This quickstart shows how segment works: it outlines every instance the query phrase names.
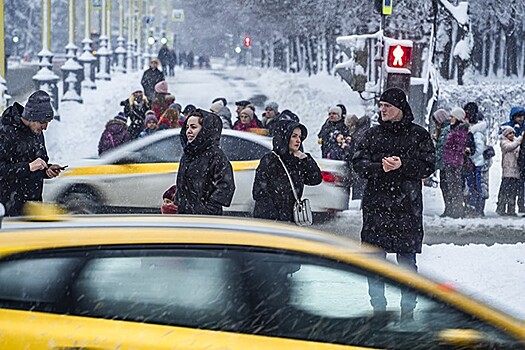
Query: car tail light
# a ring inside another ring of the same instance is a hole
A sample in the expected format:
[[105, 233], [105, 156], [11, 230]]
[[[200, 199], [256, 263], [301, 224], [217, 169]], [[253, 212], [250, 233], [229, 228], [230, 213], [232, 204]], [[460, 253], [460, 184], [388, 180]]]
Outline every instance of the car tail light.
[[321, 171], [323, 181], [329, 183], [333, 184], [337, 186], [344, 186], [344, 179], [341, 175], [334, 173], [326, 171]]

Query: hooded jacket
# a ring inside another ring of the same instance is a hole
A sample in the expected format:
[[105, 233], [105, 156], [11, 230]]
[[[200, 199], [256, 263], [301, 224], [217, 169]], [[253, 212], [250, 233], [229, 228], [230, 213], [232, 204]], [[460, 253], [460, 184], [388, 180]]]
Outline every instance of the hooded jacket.
[[475, 152], [469, 156], [473, 164], [477, 167], [481, 167], [485, 164], [485, 160], [483, 154], [484, 150], [485, 152], [487, 138], [486, 134], [488, 126], [486, 121], [482, 120], [477, 123], [470, 126], [469, 132], [473, 135], [475, 146]]
[[99, 140], [98, 149], [99, 156], [104, 153], [125, 143], [131, 140], [131, 137], [127, 125], [123, 122], [112, 119], [113, 120], [108, 121], [104, 130]]
[[180, 137], [184, 152], [180, 162], [176, 183], [177, 189], [175, 200], [179, 214], [222, 215], [223, 207], [229, 207], [231, 203], [235, 190], [234, 176], [231, 164], [219, 145], [222, 128], [222, 121], [216, 114], [198, 109], [202, 116], [202, 129], [192, 142], [188, 142], [186, 134], [188, 117], [185, 121], [181, 129]]
[[[525, 131], [525, 121], [520, 127], [520, 125], [516, 123], [514, 119], [515, 115], [521, 114], [525, 114], [525, 108], [520, 106], [513, 106], [509, 114], [509, 121], [505, 123], [502, 124], [501, 127], [506, 126], [510, 126], [514, 128], [515, 132], [515, 136], [518, 137]], [[502, 128], [500, 128], [499, 132], [501, 135]]]
[[[353, 158], [353, 166], [358, 175], [368, 180], [362, 201], [363, 215], [363, 227], [361, 233], [361, 238], [363, 242], [372, 244], [392, 253], [421, 253], [423, 233], [422, 211], [423, 207], [422, 194], [422, 179], [431, 175], [435, 169], [434, 146], [429, 133], [423, 128], [412, 122], [414, 118], [410, 108], [407, 108], [401, 121], [395, 122], [386, 122], [380, 119], [379, 124], [367, 130], [359, 142]], [[383, 171], [382, 158], [391, 156], [399, 156], [402, 163], [401, 168], [388, 172]]]
[[[254, 217], [273, 220], [293, 222], [293, 208], [295, 199], [289, 179], [278, 157], [272, 152], [265, 155], [261, 160], [257, 169], [252, 190], [252, 195], [255, 202]], [[303, 142], [307, 135], [307, 130], [305, 126], [295, 121], [281, 120], [276, 126], [273, 141], [273, 151], [279, 155], [285, 164], [292, 178], [297, 195], [302, 199], [304, 185], [314, 186], [322, 182], [321, 172], [316, 162], [307, 152], [307, 158], [301, 159], [289, 153], [289, 141], [294, 129], [298, 127], [301, 129], [301, 138]]]
[[35, 134], [26, 126], [22, 123], [21, 119], [24, 107], [15, 102], [13, 106], [8, 107], [4, 112], [1, 118], [0, 129], [0, 203], [4, 204], [7, 216], [18, 216], [22, 214], [24, 204], [29, 201], [42, 201], [43, 181], [47, 176], [44, 170], [32, 172], [30, 170], [29, 163], [40, 157], [46, 162], [49, 162], [43, 134]]

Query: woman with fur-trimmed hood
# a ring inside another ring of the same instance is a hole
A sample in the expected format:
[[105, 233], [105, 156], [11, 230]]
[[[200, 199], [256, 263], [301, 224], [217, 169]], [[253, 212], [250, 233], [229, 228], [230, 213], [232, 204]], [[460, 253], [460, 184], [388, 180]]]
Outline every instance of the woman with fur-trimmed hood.
[[321, 172], [317, 164], [310, 154], [301, 152], [301, 145], [307, 136], [307, 130], [305, 126], [297, 122], [288, 120], [282, 120], [277, 122], [273, 139], [273, 150], [262, 158], [256, 172], [252, 192], [253, 199], [255, 200], [254, 217], [273, 220], [293, 222], [293, 208], [295, 199], [289, 179], [279, 157], [285, 164], [293, 181], [297, 195], [300, 199], [303, 193], [304, 185], [315, 186], [322, 182]]

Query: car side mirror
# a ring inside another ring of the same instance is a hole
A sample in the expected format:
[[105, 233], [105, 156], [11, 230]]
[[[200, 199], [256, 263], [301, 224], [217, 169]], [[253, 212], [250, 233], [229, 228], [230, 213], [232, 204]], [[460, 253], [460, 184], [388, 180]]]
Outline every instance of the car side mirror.
[[485, 348], [481, 346], [484, 344], [488, 344], [489, 342], [485, 334], [476, 330], [470, 329], [444, 329], [438, 333], [438, 338], [440, 342], [445, 344], [453, 349], [474, 349]]

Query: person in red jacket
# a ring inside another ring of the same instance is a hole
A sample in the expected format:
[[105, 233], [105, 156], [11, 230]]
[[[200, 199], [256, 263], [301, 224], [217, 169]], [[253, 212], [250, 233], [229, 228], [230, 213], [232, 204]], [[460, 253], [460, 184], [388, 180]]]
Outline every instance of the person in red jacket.
[[253, 110], [249, 108], [244, 108], [241, 112], [239, 116], [240, 123], [236, 123], [233, 128], [234, 130], [245, 131], [250, 131], [253, 129], [258, 129], [258, 125], [254, 118]]

